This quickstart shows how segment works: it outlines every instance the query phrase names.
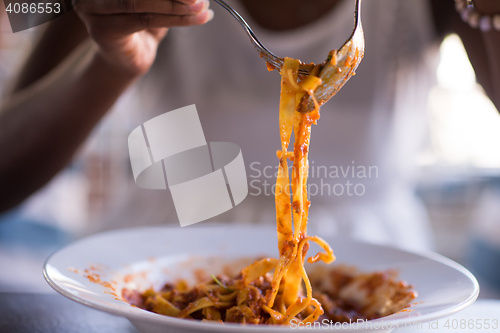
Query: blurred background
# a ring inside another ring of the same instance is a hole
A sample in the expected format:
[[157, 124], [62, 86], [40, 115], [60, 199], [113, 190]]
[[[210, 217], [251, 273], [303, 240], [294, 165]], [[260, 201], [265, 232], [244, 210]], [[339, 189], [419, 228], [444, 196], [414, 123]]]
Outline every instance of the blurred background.
[[[437, 81], [428, 98], [428, 116], [429, 130], [425, 146], [415, 158], [419, 166], [419, 177], [417, 192], [427, 207], [434, 233], [437, 252], [457, 261], [475, 273], [481, 284], [481, 298], [500, 298], [500, 272], [494, 268], [499, 267], [500, 243], [500, 116], [479, 85], [459, 37], [451, 34], [440, 46], [441, 60], [436, 72]], [[127, 155], [123, 153], [124, 149], [113, 149], [124, 144], [122, 140], [132, 129], [127, 115], [120, 111], [120, 103], [126, 103], [126, 95], [93, 132], [92, 136], [78, 154], [76, 160], [47, 185], [20, 206], [0, 216], [0, 291], [14, 291], [44, 292], [51, 290], [42, 277], [41, 268], [47, 256], [60, 247], [83, 236], [99, 231], [96, 221], [117, 203], [111, 193], [124, 192], [130, 186], [136, 186], [132, 178]], [[17, 69], [39, 28], [13, 34], [5, 17], [0, 17], [0, 94], [4, 93], [7, 88], [6, 84]]]

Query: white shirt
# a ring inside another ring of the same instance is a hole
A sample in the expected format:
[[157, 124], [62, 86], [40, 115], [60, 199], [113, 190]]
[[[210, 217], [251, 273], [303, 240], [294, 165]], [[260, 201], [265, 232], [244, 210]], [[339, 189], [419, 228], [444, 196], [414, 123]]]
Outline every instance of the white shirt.
[[[425, 133], [427, 95], [434, 78], [434, 35], [427, 0], [369, 0], [363, 2], [362, 17], [366, 42], [365, 57], [354, 76], [338, 94], [321, 108], [321, 118], [312, 130], [310, 154], [310, 175], [311, 193], [323, 188], [323, 194], [311, 195], [310, 231], [320, 235], [337, 232], [374, 242], [389, 243], [409, 248], [427, 248], [432, 244], [425, 210], [414, 194], [413, 182], [415, 158]], [[245, 201], [232, 210], [211, 220], [220, 221], [275, 224], [274, 195], [255, 195], [275, 183], [274, 172], [277, 165], [276, 150], [280, 149], [278, 115], [280, 76], [278, 72], [269, 72], [237, 21], [214, 3], [215, 19], [204, 26], [172, 29], [160, 47], [157, 60], [150, 73], [122, 99], [108, 120], [122, 119], [123, 141], [111, 150], [122, 162], [127, 163], [126, 137], [132, 129], [157, 115], [191, 104], [196, 104], [207, 141], [233, 141], [241, 147], [250, 184], [250, 193]], [[341, 46], [352, 32], [354, 1], [344, 0], [314, 23], [291, 31], [273, 32], [259, 27], [237, 1], [229, 1], [250, 24], [261, 41], [277, 55], [298, 58], [305, 62], [323, 62], [330, 50]], [[178, 223], [169, 191], [142, 190], [134, 184], [131, 173], [126, 173], [121, 181], [128, 185], [116, 187], [112, 208], [97, 225], [102, 228], [152, 224]], [[347, 180], [351, 183], [351, 196], [347, 192]], [[267, 177], [261, 174], [267, 166]]]

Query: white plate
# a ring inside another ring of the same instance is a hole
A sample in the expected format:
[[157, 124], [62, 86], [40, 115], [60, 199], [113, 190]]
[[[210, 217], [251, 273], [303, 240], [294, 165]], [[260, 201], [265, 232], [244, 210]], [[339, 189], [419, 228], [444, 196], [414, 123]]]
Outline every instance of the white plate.
[[[254, 258], [258, 256], [277, 256], [276, 231], [265, 228], [229, 226], [225, 227], [155, 228], [140, 228], [108, 232], [81, 240], [60, 250], [47, 259], [44, 268], [44, 275], [49, 284], [59, 293], [77, 302], [102, 311], [128, 318], [143, 333], [163, 332], [290, 332], [291, 328], [284, 327], [224, 325], [172, 318], [149, 312], [129, 305], [119, 299], [123, 287], [145, 289], [152, 285], [156, 287], [180, 277], [189, 279], [196, 268], [206, 269], [211, 274], [219, 274], [223, 264], [241, 258]], [[431, 321], [460, 311], [474, 302], [479, 292], [479, 286], [473, 275], [461, 265], [434, 253], [416, 254], [389, 247], [379, 246], [346, 239], [327, 239], [334, 250], [338, 262], [356, 266], [363, 271], [398, 269], [401, 278], [413, 285], [419, 294], [410, 312], [402, 312], [370, 322], [381, 328], [370, 332], [390, 332], [392, 328], [400, 328], [413, 323]], [[339, 331], [365, 331], [368, 324], [364, 323], [357, 328], [354, 324]], [[115, 296], [109, 287], [90, 281], [98, 279], [111, 283], [115, 291]], [[309, 253], [319, 250], [313, 245]], [[91, 269], [86, 274], [84, 269]]]

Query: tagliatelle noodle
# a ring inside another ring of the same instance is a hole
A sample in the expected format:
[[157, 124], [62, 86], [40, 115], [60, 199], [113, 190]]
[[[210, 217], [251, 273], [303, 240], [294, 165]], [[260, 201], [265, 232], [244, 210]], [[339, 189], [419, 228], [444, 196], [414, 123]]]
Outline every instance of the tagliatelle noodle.
[[[321, 84], [321, 80], [316, 76], [320, 70], [317, 66], [308, 77], [299, 78], [299, 60], [285, 58], [284, 65], [281, 71], [281, 88], [279, 118], [281, 149], [277, 154], [279, 161], [275, 200], [276, 204], [278, 243], [280, 257], [274, 273], [268, 307], [272, 308], [278, 295], [281, 285], [283, 290], [280, 296], [286, 308], [283, 323], [287, 324], [298, 314], [312, 304], [315, 308], [314, 314], [308, 320], [318, 319], [323, 312], [319, 303], [312, 298], [312, 291], [310, 283], [304, 268], [304, 260], [309, 247], [309, 240], [318, 241], [326, 252], [316, 255], [311, 262], [321, 260], [327, 263], [333, 262], [335, 258], [331, 249], [324, 241], [317, 237], [307, 237], [307, 230], [308, 214], [310, 203], [307, 196], [308, 160], [308, 154], [310, 145], [311, 127], [319, 118], [319, 107], [314, 98], [314, 90]], [[316, 107], [313, 111], [306, 113], [296, 111], [305, 94], [309, 94], [314, 100]], [[293, 155], [287, 152], [293, 131], [295, 137], [293, 149]], [[293, 161], [291, 188], [290, 194], [290, 177], [288, 169], [288, 158]], [[301, 296], [302, 281], [305, 282], [307, 294], [305, 298]]]

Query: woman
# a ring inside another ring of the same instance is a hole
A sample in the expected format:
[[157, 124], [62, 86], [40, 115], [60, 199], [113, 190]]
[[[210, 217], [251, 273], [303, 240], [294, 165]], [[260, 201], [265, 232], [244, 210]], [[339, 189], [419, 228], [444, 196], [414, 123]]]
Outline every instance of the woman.
[[[268, 73], [237, 22], [219, 8], [214, 8], [217, 19], [207, 24], [214, 17], [206, 1], [185, 0], [171, 1], [119, 1], [81, 0], [72, 13], [50, 23], [25, 65], [0, 116], [0, 149], [4, 157], [0, 162], [0, 184], [3, 208], [11, 207], [44, 184], [69, 161], [91, 130], [131, 84], [148, 73], [130, 92], [134, 113], [128, 117], [130, 130], [159, 114], [191, 104], [197, 104], [207, 141], [233, 141], [242, 148], [250, 183], [250, 196], [239, 206], [214, 220], [274, 222], [274, 203], [269, 189], [274, 179], [268, 168], [277, 164], [275, 152], [279, 145], [277, 122], [279, 79], [278, 73]], [[454, 1], [380, 0], [363, 2], [363, 18], [366, 40], [366, 56], [354, 77], [335, 98], [322, 108], [322, 118], [312, 134], [311, 165], [318, 173], [309, 181], [317, 186], [317, 194], [312, 198], [311, 227], [332, 228], [372, 241], [389, 242], [412, 248], [429, 247], [429, 234], [424, 211], [414, 196], [412, 186], [412, 161], [422, 136], [425, 101], [432, 79], [433, 51], [439, 38], [449, 32], [457, 32], [464, 42], [480, 83], [498, 107], [500, 98], [500, 31], [483, 33], [463, 23], [454, 7]], [[329, 50], [340, 46], [351, 33], [353, 2], [346, 0], [243, 0], [231, 2], [250, 22], [265, 45], [278, 55], [298, 58], [304, 61], [322, 62]], [[175, 213], [167, 192], [158, 193], [131, 187], [106, 218], [119, 226], [175, 221]], [[476, 9], [484, 14], [500, 14], [500, 4], [493, 0], [475, 0]], [[352, 174], [352, 168], [373, 170], [371, 175]], [[349, 194], [349, 186], [358, 185], [358, 193]], [[191, 26], [183, 29], [168, 29], [180, 26]]]

